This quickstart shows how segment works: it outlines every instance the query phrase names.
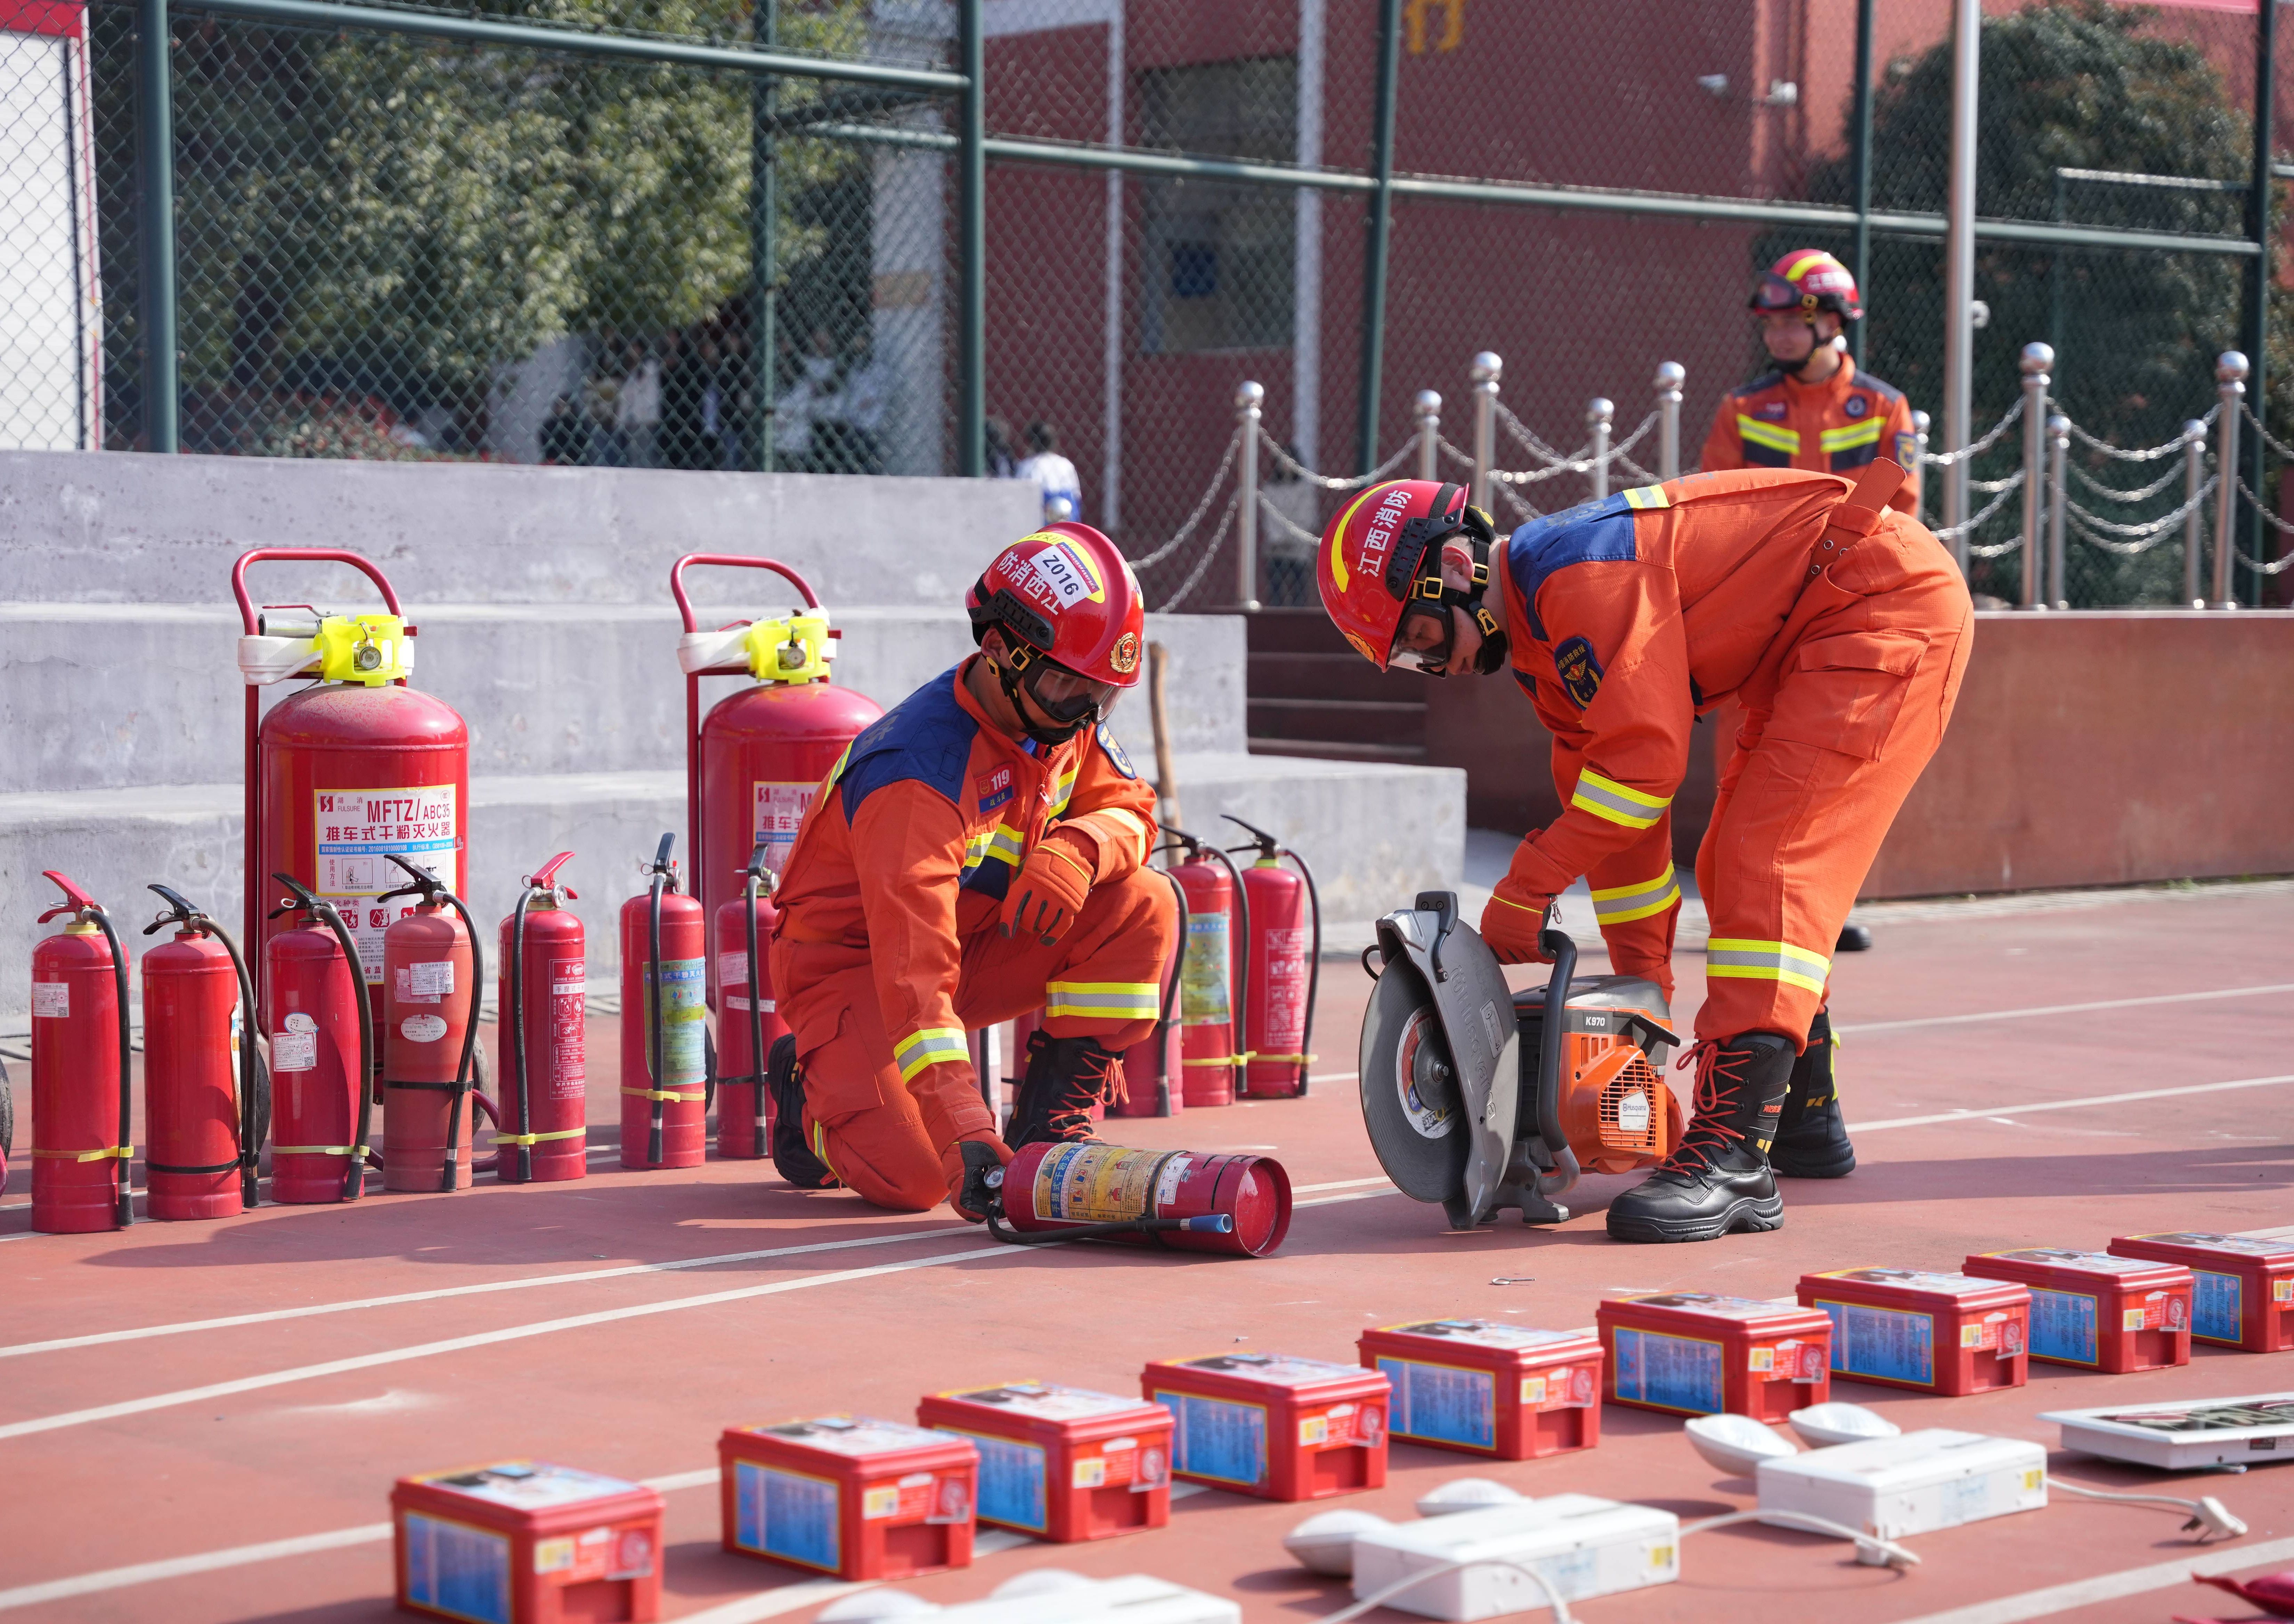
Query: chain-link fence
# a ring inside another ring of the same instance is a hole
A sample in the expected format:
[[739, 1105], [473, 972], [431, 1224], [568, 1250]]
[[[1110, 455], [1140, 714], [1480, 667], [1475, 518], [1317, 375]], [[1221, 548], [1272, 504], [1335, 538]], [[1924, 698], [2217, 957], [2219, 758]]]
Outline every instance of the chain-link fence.
[[[451, 12], [286, 0], [45, 0], [0, 30], [0, 445], [238, 453], [866, 473], [1026, 472], [1145, 559], [1150, 595], [1217, 608], [1242, 589], [1205, 551], [1238, 522], [1207, 481], [1233, 442], [1236, 385], [1259, 381], [1273, 456], [1257, 494], [1266, 600], [1301, 597], [1299, 558], [1353, 476], [1405, 450], [1429, 388], [1460, 445], [1474, 354], [1506, 356], [1502, 404], [1539, 446], [1497, 457], [1501, 512], [1550, 508], [1583, 494], [1589, 398], [1616, 400], [1615, 442], [1642, 420], [1657, 362], [1686, 368], [1681, 461], [1691, 466], [1722, 394], [1767, 366], [1743, 306], [1756, 272], [1789, 248], [1829, 249], [1861, 272], [1863, 362], [1941, 420], [1949, 8], [1917, 0], [1682, 8], [1670, 0], [487, 0]], [[2070, 602], [2179, 601], [2177, 549], [2104, 546], [2168, 534], [2187, 494], [2162, 461], [2129, 471], [2103, 449], [2162, 446], [2215, 403], [2214, 355], [2239, 343], [2254, 255], [2249, 191], [2257, 28], [2251, 14], [2060, 0], [1989, 14], [1982, 56], [1973, 428], [2015, 406], [2024, 344], [2054, 346], [2054, 402], [2087, 437], [2070, 447]], [[978, 27], [986, 176], [978, 317], [965, 305], [964, 34]], [[1382, 42], [1395, 70], [1391, 236], [1382, 308], [1368, 265]], [[2274, 311], [2255, 406], [2274, 435], [2294, 438], [2294, 309]], [[2015, 598], [2020, 502], [2011, 494], [1968, 536], [1978, 589]], [[2276, 477], [2242, 461], [2249, 551], [2274, 559]], [[1970, 461], [1976, 512], [2021, 468], [2021, 435]], [[1859, 10], [1870, 23], [1869, 142], [1856, 94]]]

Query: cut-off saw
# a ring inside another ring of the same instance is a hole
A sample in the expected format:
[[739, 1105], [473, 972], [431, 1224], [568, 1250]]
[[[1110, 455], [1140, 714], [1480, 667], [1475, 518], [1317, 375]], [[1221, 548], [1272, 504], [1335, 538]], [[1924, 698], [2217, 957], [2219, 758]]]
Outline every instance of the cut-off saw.
[[1547, 926], [1539, 939], [1553, 969], [1546, 987], [1511, 991], [1493, 951], [1459, 916], [1455, 894], [1429, 891], [1377, 921], [1377, 943], [1363, 957], [1377, 984], [1364, 1014], [1358, 1073], [1364, 1123], [1381, 1167], [1405, 1195], [1444, 1207], [1452, 1229], [1473, 1229], [1505, 1208], [1518, 1208], [1525, 1223], [1562, 1222], [1570, 1213], [1561, 1201], [1585, 1169], [1618, 1174], [1655, 1163], [1680, 1142], [1684, 1113], [1663, 1077], [1666, 1054], [1680, 1042], [1658, 986], [1624, 975], [1575, 978], [1576, 945], [1566, 933]]

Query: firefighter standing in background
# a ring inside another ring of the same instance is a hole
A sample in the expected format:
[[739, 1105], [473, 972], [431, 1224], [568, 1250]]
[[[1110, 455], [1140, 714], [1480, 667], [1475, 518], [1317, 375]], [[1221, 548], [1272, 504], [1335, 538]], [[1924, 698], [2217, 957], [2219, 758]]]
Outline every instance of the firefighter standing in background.
[[1773, 1172], [1836, 1178], [1855, 1164], [1831, 1078], [1827, 955], [1889, 825], [1942, 736], [1970, 649], [1973, 604], [1955, 562], [1930, 531], [1887, 504], [1905, 473], [1883, 458], [1848, 478], [1780, 469], [1708, 472], [1629, 491], [1523, 525], [1502, 546], [1458, 486], [1402, 480], [1371, 487], [1332, 520], [1317, 557], [1318, 585], [1330, 617], [1365, 658], [1436, 674], [1511, 672], [1553, 735], [1552, 765], [1562, 815], [1525, 839], [1483, 916], [1480, 932], [1503, 962], [1545, 962], [1537, 943], [1555, 895], [1585, 877], [1615, 969], [1672, 988], [1671, 952], [1682, 896], [1672, 866], [1669, 805], [1685, 774], [1694, 718], [1733, 696], [1745, 714], [1697, 858], [1696, 878], [1710, 917], [1706, 996], [1696, 1019], [1696, 1117], [1673, 1154], [1609, 1206], [1608, 1233], [1632, 1241], [1702, 1240], [1783, 1222]]
[[[1057, 524], [1005, 548], [966, 596], [979, 653], [920, 689], [856, 738], [805, 820], [774, 901], [781, 910], [769, 963], [792, 1037], [777, 1045], [769, 1075], [776, 1103], [773, 1157], [785, 1179], [802, 1189], [845, 1186], [881, 1207], [921, 1212], [947, 1196], [964, 1218], [984, 1217], [985, 1176], [1029, 1142], [1090, 1138], [1090, 1106], [1121, 1097], [1120, 1051], [1151, 1030], [1176, 929], [1172, 887], [1143, 863], [1155, 842], [1154, 798], [1103, 724], [1115, 698], [1139, 681], [1143, 620], [1136, 578], [1110, 540], [1081, 524]], [[1045, 1025], [1033, 1036], [1006, 1145], [971, 1062], [966, 1032], [1041, 1008]]]

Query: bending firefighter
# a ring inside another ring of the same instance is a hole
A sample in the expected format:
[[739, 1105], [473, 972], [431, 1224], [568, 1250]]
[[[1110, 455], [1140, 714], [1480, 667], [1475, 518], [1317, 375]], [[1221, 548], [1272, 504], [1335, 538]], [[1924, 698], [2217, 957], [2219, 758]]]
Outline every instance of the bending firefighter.
[[1785, 469], [1707, 473], [1633, 490], [1524, 525], [1501, 546], [1458, 486], [1411, 480], [1376, 486], [1341, 512], [1324, 535], [1317, 570], [1324, 606], [1355, 649], [1378, 665], [1485, 675], [1509, 666], [1553, 736], [1552, 765], [1562, 815], [1525, 839], [1483, 916], [1481, 934], [1503, 962], [1543, 962], [1536, 940], [1556, 894], [1584, 877], [1615, 970], [1672, 989], [1671, 954], [1682, 896], [1671, 860], [1670, 803], [1685, 773], [1694, 718], [1733, 695], [1745, 714], [1696, 861], [1696, 880], [1710, 917], [1706, 997], [1696, 1021], [1696, 1115], [1675, 1153], [1608, 1208], [1609, 1234], [1633, 1241], [1700, 1240], [1783, 1222], [1773, 1174], [1836, 1178], [1855, 1164], [1832, 1082], [1827, 955], [1883, 837], [1945, 730], [1971, 644], [1972, 602], [1952, 559], [1927, 529], [1884, 506], [1904, 475], [1883, 458], [1856, 479]]
[[[1171, 887], [1143, 864], [1155, 842], [1154, 798], [1102, 724], [1118, 696], [1138, 681], [1143, 621], [1137, 583], [1110, 541], [1081, 524], [1057, 524], [1007, 547], [966, 595], [979, 653], [920, 689], [856, 738], [804, 820], [775, 900], [781, 911], [769, 963], [792, 1036], [777, 1044], [769, 1073], [777, 1108], [772, 1155], [784, 1179], [803, 1189], [845, 1186], [881, 1207], [921, 1212], [947, 1196], [965, 1218], [984, 1217], [985, 1176], [1028, 1142], [1089, 1138], [1089, 1107], [1120, 1092], [1119, 1051], [1151, 1031], [1176, 926]], [[1045, 1024], [1031, 1041], [1007, 1144], [971, 1062], [966, 1032], [1041, 1008]]]

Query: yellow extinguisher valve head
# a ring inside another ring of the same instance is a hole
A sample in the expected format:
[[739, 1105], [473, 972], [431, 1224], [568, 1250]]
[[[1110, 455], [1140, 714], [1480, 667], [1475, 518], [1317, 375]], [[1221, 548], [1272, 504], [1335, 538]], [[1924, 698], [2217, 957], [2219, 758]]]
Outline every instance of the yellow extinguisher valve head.
[[409, 676], [413, 661], [411, 641], [400, 617], [386, 615], [364, 615], [354, 616], [326, 616], [321, 621], [315, 642], [322, 681], [380, 686]]
[[751, 674], [760, 681], [793, 684], [828, 680], [834, 650], [827, 614], [824, 611], [795, 614], [785, 619], [754, 621], [748, 628], [745, 641]]

